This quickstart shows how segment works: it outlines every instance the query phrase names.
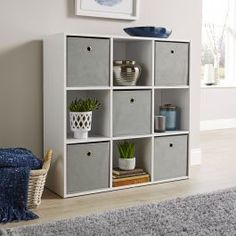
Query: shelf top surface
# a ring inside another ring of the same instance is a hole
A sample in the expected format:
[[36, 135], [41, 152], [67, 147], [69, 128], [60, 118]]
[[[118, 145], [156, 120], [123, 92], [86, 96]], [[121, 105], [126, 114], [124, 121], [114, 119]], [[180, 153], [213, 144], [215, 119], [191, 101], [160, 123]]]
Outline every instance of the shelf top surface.
[[154, 86], [155, 89], [188, 89], [189, 87], [189, 85], [182, 85], [178, 86]]
[[86, 139], [76, 139], [71, 137], [67, 138], [66, 143], [69, 144], [76, 144], [83, 143], [98, 142], [109, 141], [110, 139], [109, 137], [99, 136], [92, 136], [94, 137], [89, 137]]
[[100, 38], [104, 38], [111, 39], [119, 41], [129, 41], [127, 40], [134, 41], [156, 41], [173, 42], [177, 42], [190, 43], [190, 40], [188, 39], [176, 39], [171, 37], [169, 38], [163, 38], [147, 37], [143, 37], [124, 35], [105, 35], [88, 34], [78, 33], [62, 32], [64, 33], [53, 34], [56, 35], [62, 35], [65, 37], [69, 36], [76, 37], [85, 37]]
[[118, 140], [135, 139], [150, 138], [154, 136], [154, 137], [171, 136], [187, 134], [189, 134], [189, 131], [185, 130], [178, 130], [174, 131], [168, 131], [157, 133], [156, 131], [154, 134], [138, 135], [132, 135], [113, 137], [111, 138], [103, 136], [96, 136], [90, 137], [86, 139], [76, 139], [72, 137], [68, 137], [66, 141], [66, 144], [75, 144], [84, 143], [97, 142], [101, 142], [113, 140], [115, 141]]
[[68, 91], [79, 90], [112, 90], [140, 90], [153, 89], [151, 88], [158, 89], [189, 89], [189, 87], [188, 85], [184, 85], [182, 86], [97, 86], [75, 87], [66, 87], [67, 92]]
[[77, 90], [109, 90], [112, 88], [108, 86], [89, 86], [91, 87], [87, 86], [83, 86], [85, 87], [66, 87], [66, 90], [70, 91]]
[[170, 136], [181, 135], [185, 134], [189, 134], [189, 131], [185, 130], [178, 130], [174, 131], [170, 131], [160, 132], [155, 132], [154, 135], [155, 137]]
[[152, 89], [152, 86], [113, 86], [113, 88], [112, 86], [113, 90], [139, 90]]

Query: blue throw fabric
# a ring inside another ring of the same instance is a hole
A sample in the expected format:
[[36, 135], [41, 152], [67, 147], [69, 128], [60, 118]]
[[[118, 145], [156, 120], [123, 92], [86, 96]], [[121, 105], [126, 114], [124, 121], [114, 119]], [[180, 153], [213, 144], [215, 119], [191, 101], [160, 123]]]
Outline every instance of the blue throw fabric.
[[35, 157], [32, 152], [26, 149], [20, 148], [8, 148], [4, 149], [0, 149], [0, 222], [3, 223], [14, 221], [24, 220], [28, 220], [37, 218], [39, 217], [27, 209], [28, 186], [30, 171], [32, 169], [40, 169], [42, 166], [42, 161]]
[[40, 169], [42, 166], [42, 161], [35, 156], [32, 152], [26, 149], [22, 148], [3, 148], [1, 149], [0, 150], [0, 168], [5, 167], [27, 167], [31, 169]]

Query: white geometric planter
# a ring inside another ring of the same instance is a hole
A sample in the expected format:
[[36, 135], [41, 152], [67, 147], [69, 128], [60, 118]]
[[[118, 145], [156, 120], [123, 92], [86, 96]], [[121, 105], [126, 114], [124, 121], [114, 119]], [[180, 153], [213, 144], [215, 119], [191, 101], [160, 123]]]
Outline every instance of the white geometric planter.
[[88, 137], [88, 131], [92, 130], [91, 129], [92, 119], [92, 111], [88, 111], [90, 112], [70, 112], [70, 127], [72, 132], [73, 130], [74, 134], [74, 138], [79, 139], [87, 139]]
[[119, 163], [118, 161], [119, 169], [124, 170], [131, 170], [135, 169], [136, 162], [136, 158], [135, 157], [131, 159], [129, 159], [119, 158]]

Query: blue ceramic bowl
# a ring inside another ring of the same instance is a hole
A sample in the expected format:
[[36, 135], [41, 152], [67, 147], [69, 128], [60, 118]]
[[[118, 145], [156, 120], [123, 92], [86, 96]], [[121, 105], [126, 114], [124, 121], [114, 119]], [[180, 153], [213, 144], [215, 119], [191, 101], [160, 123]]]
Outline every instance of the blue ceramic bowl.
[[171, 35], [172, 31], [173, 30], [163, 27], [145, 26], [141, 26], [143, 27], [136, 27], [124, 28], [123, 30], [128, 34], [131, 36], [151, 37], [163, 38], [167, 38]]

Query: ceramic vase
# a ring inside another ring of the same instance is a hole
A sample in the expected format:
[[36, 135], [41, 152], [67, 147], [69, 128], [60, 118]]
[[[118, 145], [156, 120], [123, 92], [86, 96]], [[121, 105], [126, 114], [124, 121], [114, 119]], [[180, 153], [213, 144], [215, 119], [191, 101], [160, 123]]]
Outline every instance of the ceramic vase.
[[92, 119], [92, 111], [88, 111], [90, 112], [70, 112], [70, 126], [71, 130], [74, 134], [74, 138], [79, 139], [87, 139], [88, 137], [88, 133], [91, 129]]
[[135, 61], [125, 60], [115, 60], [113, 63], [113, 70], [114, 84], [120, 86], [134, 86], [138, 83], [137, 82], [140, 77], [141, 73], [141, 66], [136, 63]]
[[133, 158], [128, 159], [120, 158], [119, 159], [119, 164], [118, 162], [119, 166], [119, 169], [124, 170], [131, 170], [135, 169], [136, 162], [136, 158], [135, 157]]

